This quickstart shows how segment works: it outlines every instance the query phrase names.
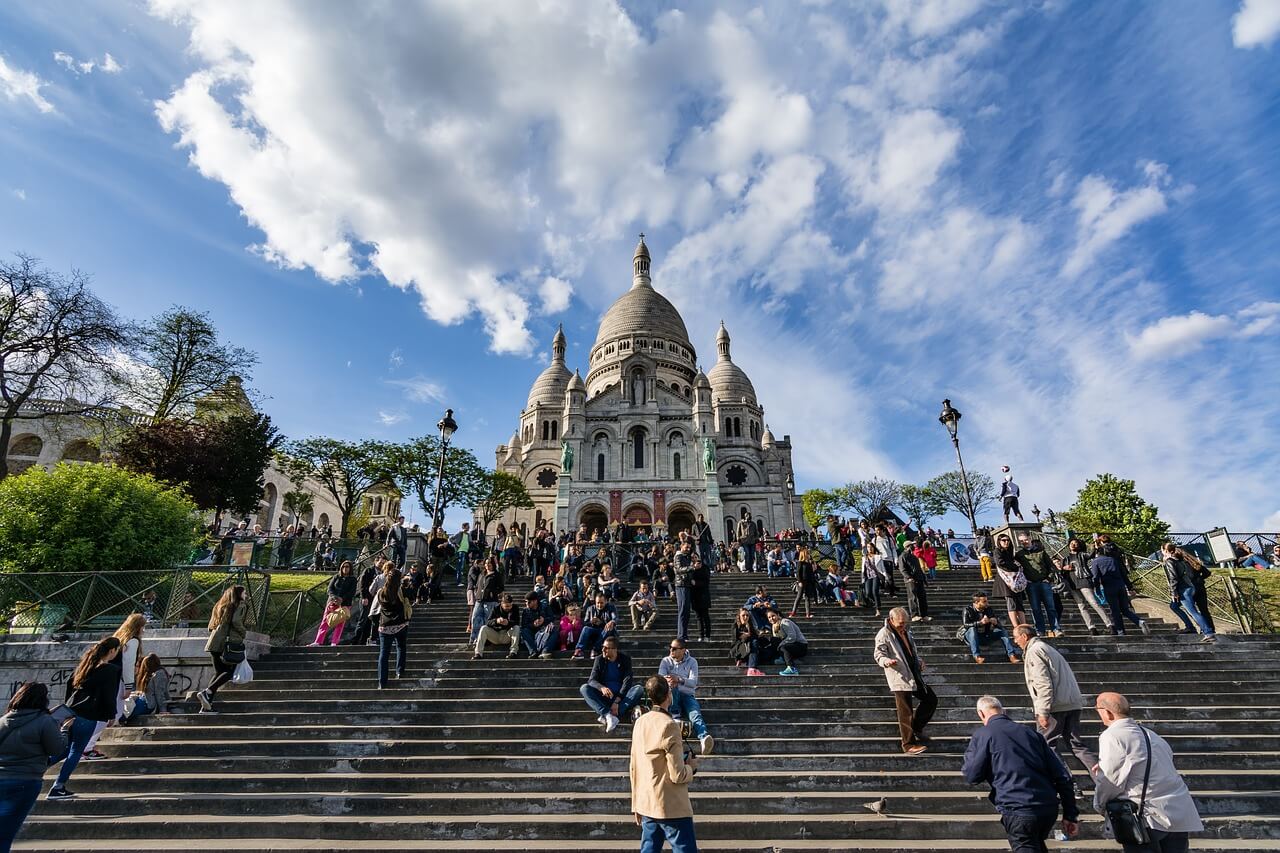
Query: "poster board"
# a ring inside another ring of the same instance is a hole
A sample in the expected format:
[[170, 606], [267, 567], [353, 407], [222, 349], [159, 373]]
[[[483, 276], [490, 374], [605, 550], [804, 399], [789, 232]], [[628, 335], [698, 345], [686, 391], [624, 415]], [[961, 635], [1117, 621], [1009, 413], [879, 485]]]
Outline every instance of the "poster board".
[[1218, 563], [1235, 563], [1236, 555], [1232, 541], [1226, 528], [1220, 527], [1205, 533], [1214, 561]]
[[255, 546], [253, 541], [235, 542], [232, 547], [232, 551], [230, 561], [230, 565], [240, 567], [247, 567], [251, 565]]
[[976, 567], [980, 565], [980, 560], [973, 548], [973, 540], [948, 538], [946, 542], [947, 554], [951, 568]]

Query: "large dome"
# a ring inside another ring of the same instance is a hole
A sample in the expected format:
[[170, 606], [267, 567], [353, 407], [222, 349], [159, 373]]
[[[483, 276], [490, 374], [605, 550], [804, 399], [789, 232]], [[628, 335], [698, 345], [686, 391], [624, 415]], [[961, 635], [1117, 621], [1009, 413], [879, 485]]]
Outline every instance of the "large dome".
[[633, 258], [633, 286], [611, 306], [602, 319], [593, 349], [608, 341], [635, 335], [656, 337], [676, 342], [694, 353], [683, 319], [672, 303], [652, 288], [649, 272], [650, 256], [642, 234]]
[[537, 403], [559, 408], [563, 406], [565, 393], [573, 375], [566, 367], [564, 358], [566, 343], [562, 328], [559, 328], [553, 340], [552, 355], [551, 362], [538, 377], [532, 385], [527, 402], [526, 408], [531, 408]]

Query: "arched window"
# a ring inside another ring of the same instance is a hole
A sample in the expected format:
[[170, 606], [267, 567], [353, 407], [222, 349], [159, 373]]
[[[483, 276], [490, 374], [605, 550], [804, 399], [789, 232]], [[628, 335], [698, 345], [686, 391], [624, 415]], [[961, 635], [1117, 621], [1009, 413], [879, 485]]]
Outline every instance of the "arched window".
[[681, 462], [681, 456], [678, 452], [673, 455], [673, 478], [677, 480], [682, 479]]
[[558, 439], [558, 421], [551, 421], [550, 428], [551, 435], [550, 436], [552, 440]]
[[645, 453], [646, 431], [641, 427], [636, 427], [631, 430], [630, 436], [633, 444], [633, 467], [638, 470], [645, 468]]
[[597, 455], [597, 481], [605, 481], [605, 455], [602, 453]]

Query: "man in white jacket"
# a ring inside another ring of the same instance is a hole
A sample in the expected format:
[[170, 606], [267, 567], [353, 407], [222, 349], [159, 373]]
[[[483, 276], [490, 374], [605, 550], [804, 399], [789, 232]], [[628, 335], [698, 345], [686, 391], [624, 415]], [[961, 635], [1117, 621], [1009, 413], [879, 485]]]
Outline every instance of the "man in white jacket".
[[[1189, 848], [1188, 833], [1202, 831], [1204, 827], [1188, 788], [1175, 767], [1171, 748], [1161, 737], [1132, 719], [1129, 701], [1120, 693], [1103, 693], [1097, 697], [1095, 708], [1106, 728], [1099, 740], [1099, 762], [1093, 772], [1096, 786], [1095, 807], [1101, 812], [1111, 800], [1124, 799], [1143, 804], [1142, 814], [1152, 842], [1141, 846], [1122, 844], [1125, 853], [1186, 853]], [[1144, 799], [1143, 783], [1149, 762], [1150, 772]]]

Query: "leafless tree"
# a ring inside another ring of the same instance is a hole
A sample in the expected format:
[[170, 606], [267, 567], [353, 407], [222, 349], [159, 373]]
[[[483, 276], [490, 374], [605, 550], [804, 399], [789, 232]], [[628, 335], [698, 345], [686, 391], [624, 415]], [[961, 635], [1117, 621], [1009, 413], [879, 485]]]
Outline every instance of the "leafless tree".
[[0, 262], [0, 480], [8, 475], [7, 447], [19, 421], [92, 413], [112, 402], [117, 382], [116, 355], [129, 341], [127, 326], [89, 289], [87, 276], [74, 270], [68, 278], [41, 267], [35, 259], [20, 254], [15, 262]]

